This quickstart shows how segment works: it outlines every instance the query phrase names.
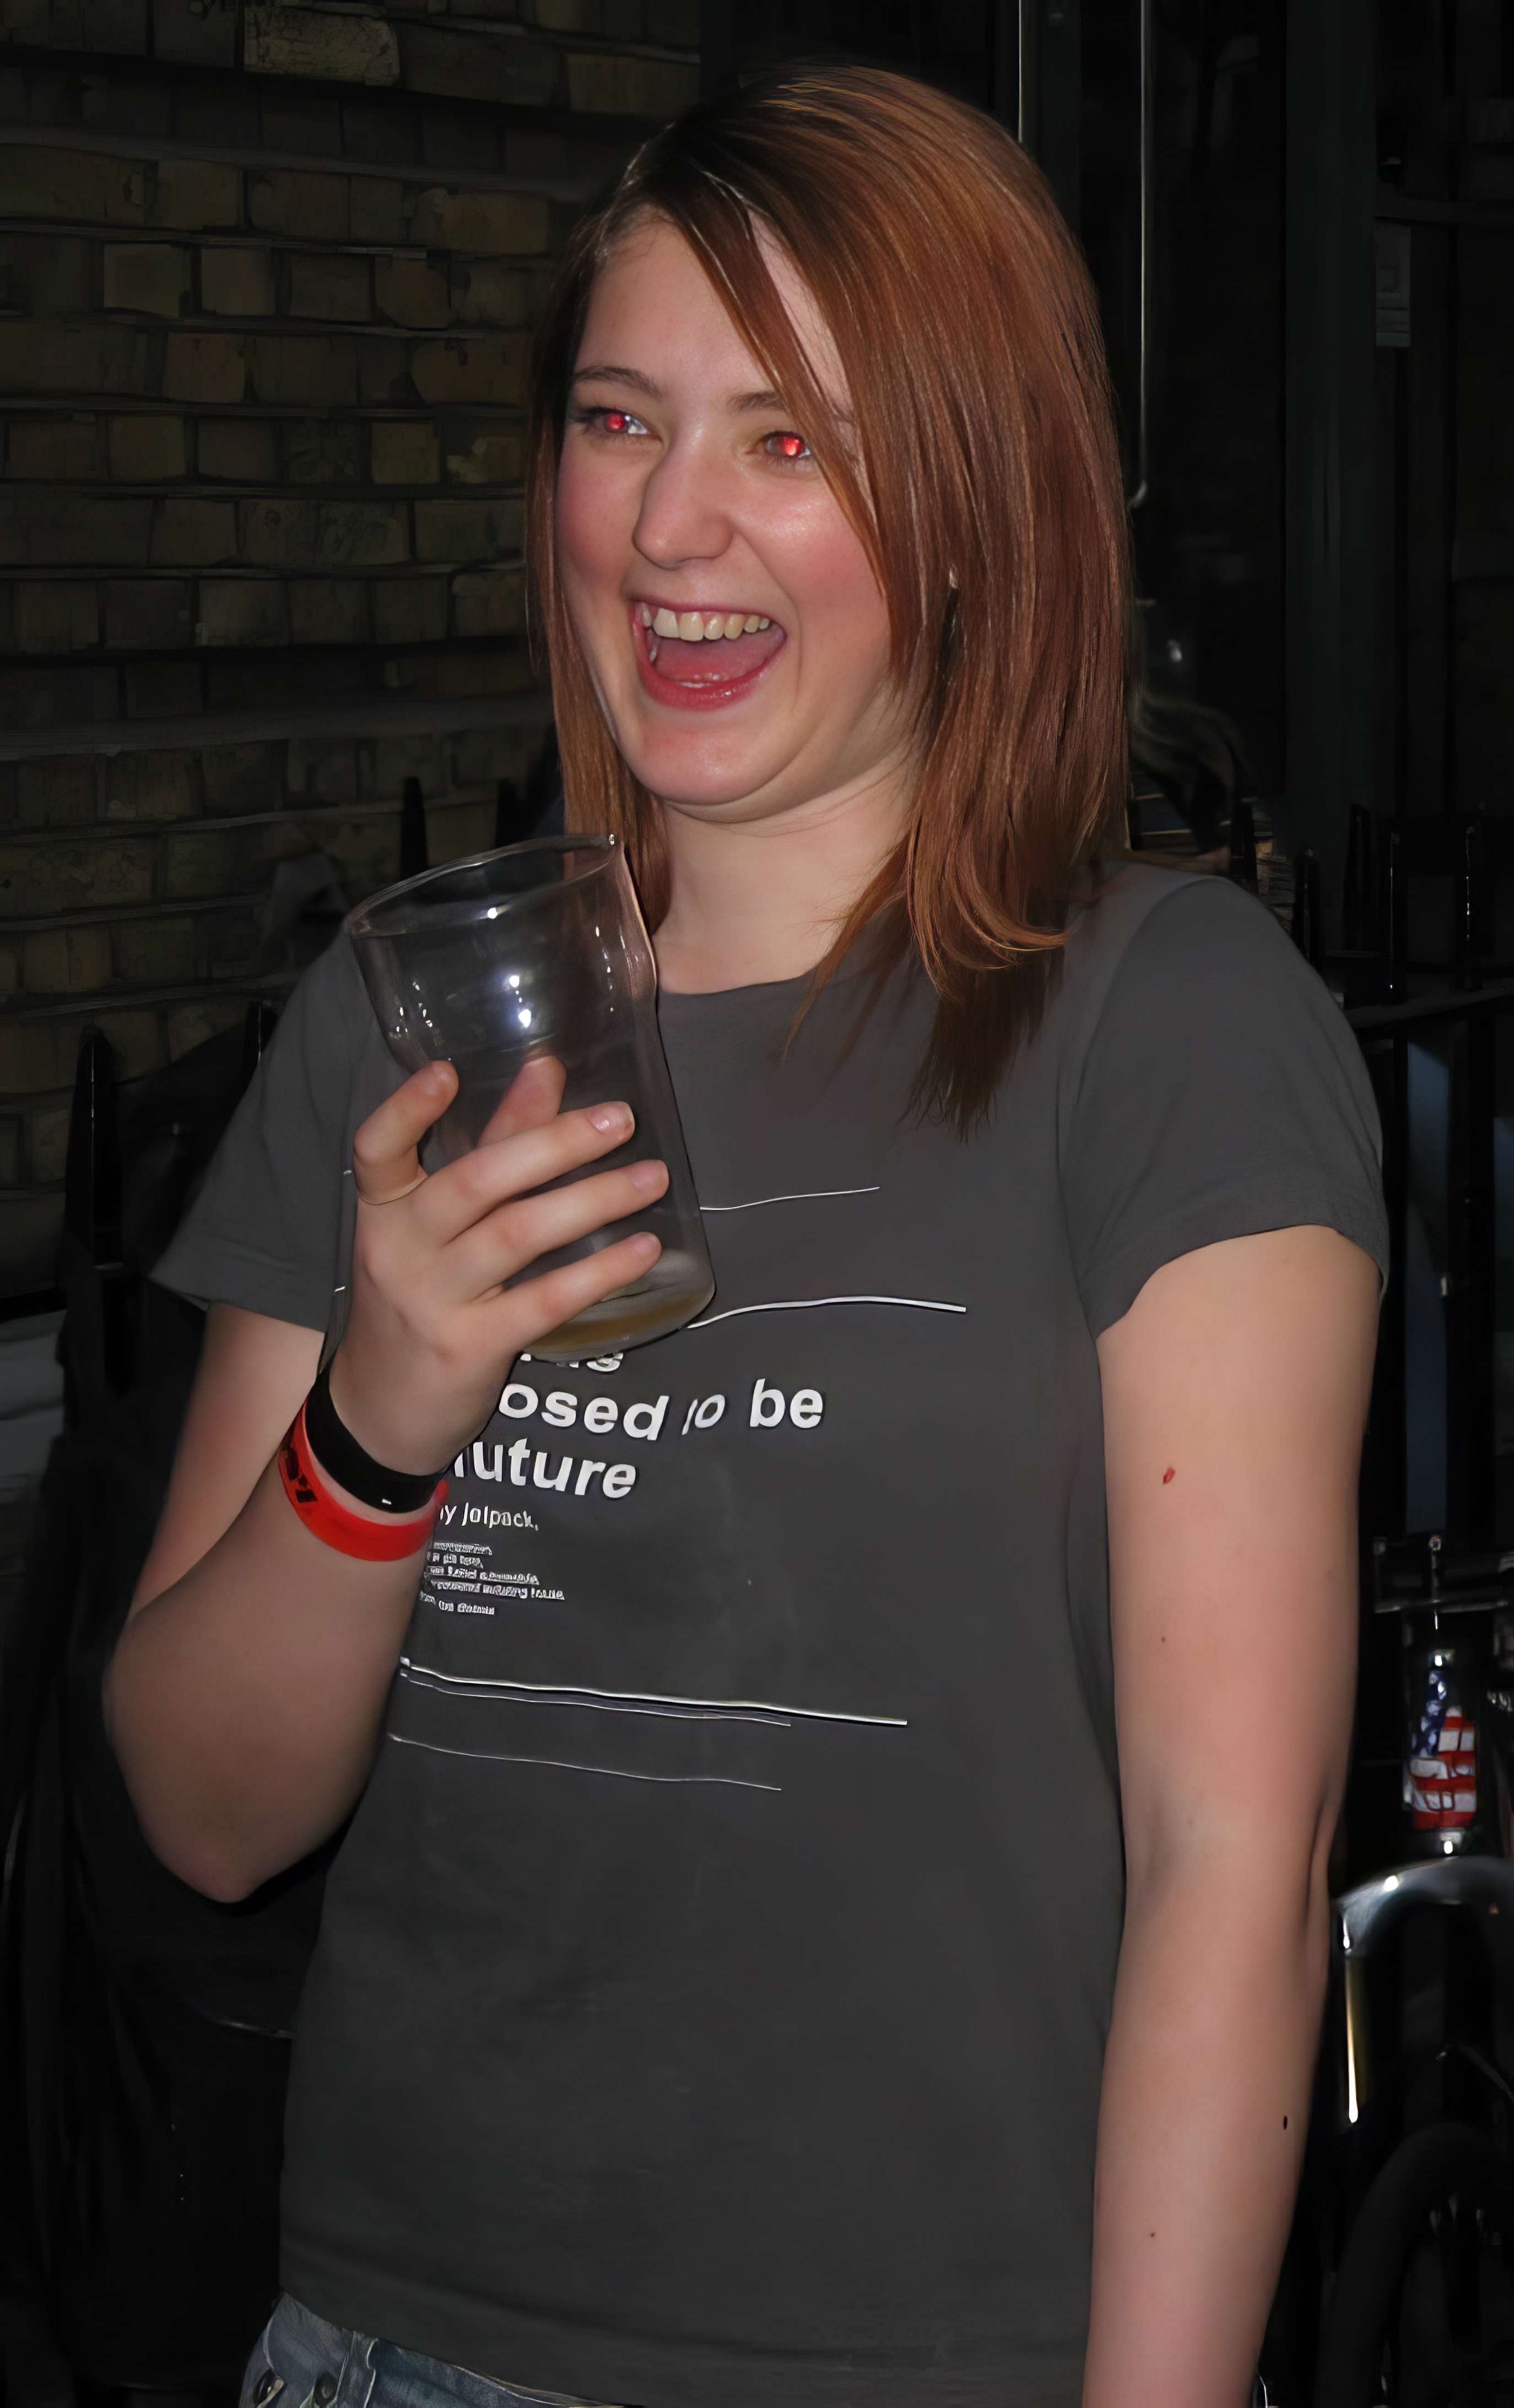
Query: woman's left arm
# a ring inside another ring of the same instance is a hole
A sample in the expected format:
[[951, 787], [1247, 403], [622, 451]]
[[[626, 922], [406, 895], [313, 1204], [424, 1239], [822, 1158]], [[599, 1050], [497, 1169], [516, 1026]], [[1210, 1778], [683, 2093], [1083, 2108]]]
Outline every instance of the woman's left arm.
[[1180, 1257], [1160, 1269], [1099, 1343], [1104, 1412], [1116, 1695], [1128, 1880], [1126, 1917], [1100, 2110], [1091, 2319], [1084, 2408], [1246, 2408], [1290, 2221], [1305, 2133], [1329, 1952], [1328, 1855], [1345, 1782], [1352, 1713], [1358, 1601], [1357, 1471], [1376, 1337], [1378, 1273], [1367, 1255], [1334, 1231], [1311, 1226], [1228, 1240]]

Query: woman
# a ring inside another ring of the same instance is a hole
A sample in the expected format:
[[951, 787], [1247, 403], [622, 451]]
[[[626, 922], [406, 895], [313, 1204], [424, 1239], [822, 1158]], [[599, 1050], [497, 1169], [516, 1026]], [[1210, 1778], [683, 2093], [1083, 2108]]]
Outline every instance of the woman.
[[[1038, 174], [987, 120], [895, 78], [810, 73], [702, 108], [650, 145], [566, 259], [539, 338], [529, 507], [572, 824], [625, 833], [657, 939], [662, 1024], [719, 1283], [696, 1326], [622, 1359], [551, 1371], [527, 1360], [533, 1339], [645, 1267], [642, 1239], [504, 1290], [541, 1253], [629, 1211], [658, 1170], [604, 1170], [542, 1196], [541, 1182], [615, 1148], [622, 1111], [559, 1114], [547, 1073], [518, 1087], [501, 1141], [426, 1178], [417, 1151], [452, 1090], [444, 1065], [397, 1085], [342, 946], [307, 979], [164, 1277], [214, 1307], [165, 1521], [109, 1683], [113, 1737], [149, 1837], [184, 1879], [240, 1898], [352, 1817], [300, 2017], [290, 2106], [282, 2303], [249, 2370], [249, 2398], [551, 2395], [662, 2408], [899, 2401], [1240, 2403], [1247, 2398], [1296, 2184], [1327, 1952], [1326, 1858], [1344, 1774], [1355, 1634], [1354, 1486], [1382, 1247], [1370, 1095], [1340, 1015], [1259, 906], [1218, 882], [1109, 865], [1124, 802], [1125, 547], [1117, 467], [1090, 291]], [[331, 1288], [352, 1286], [329, 1399], [380, 1482], [467, 1456], [472, 1538], [379, 1564], [344, 1550], [387, 1517], [349, 1492], [341, 1544], [311, 1535], [269, 1460], [316, 1371]]]

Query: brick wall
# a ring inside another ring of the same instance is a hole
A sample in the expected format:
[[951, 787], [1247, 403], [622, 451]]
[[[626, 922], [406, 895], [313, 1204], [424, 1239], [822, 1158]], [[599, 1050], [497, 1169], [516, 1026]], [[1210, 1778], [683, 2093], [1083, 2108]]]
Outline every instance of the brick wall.
[[176, 1057], [291, 975], [259, 934], [276, 864], [324, 852], [353, 900], [397, 873], [400, 793], [420, 779], [433, 861], [491, 842], [497, 779], [523, 776], [546, 720], [521, 638], [519, 415], [527, 331], [551, 256], [575, 214], [648, 129], [694, 94], [698, 0], [421, 0], [379, 9], [342, 0], [295, 8], [228, 0], [0, 0], [0, 380], [6, 441], [0, 493], [0, 1295], [50, 1284], [72, 1072], [81, 1026], [102, 1025], [127, 1076]]

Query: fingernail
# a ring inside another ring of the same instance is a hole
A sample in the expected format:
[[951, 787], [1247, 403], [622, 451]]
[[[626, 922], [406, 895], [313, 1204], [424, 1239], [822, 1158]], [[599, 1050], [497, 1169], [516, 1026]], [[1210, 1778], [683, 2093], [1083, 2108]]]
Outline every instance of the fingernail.
[[592, 1108], [587, 1114], [590, 1124], [597, 1131], [605, 1132], [629, 1127], [632, 1116], [627, 1107], [619, 1103]]
[[627, 1175], [633, 1186], [642, 1191], [659, 1189], [666, 1183], [666, 1167], [659, 1161], [642, 1161], [628, 1168]]

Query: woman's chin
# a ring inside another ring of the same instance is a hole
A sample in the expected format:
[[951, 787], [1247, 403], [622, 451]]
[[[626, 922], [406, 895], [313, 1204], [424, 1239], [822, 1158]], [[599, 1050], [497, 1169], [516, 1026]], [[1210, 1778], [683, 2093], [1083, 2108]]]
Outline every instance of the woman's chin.
[[772, 747], [732, 741], [732, 732], [717, 731], [707, 724], [670, 738], [661, 731], [650, 737], [639, 729], [640, 740], [617, 738], [624, 759], [642, 787], [672, 808], [699, 813], [728, 809], [757, 796], [782, 772], [782, 762], [772, 757]]

